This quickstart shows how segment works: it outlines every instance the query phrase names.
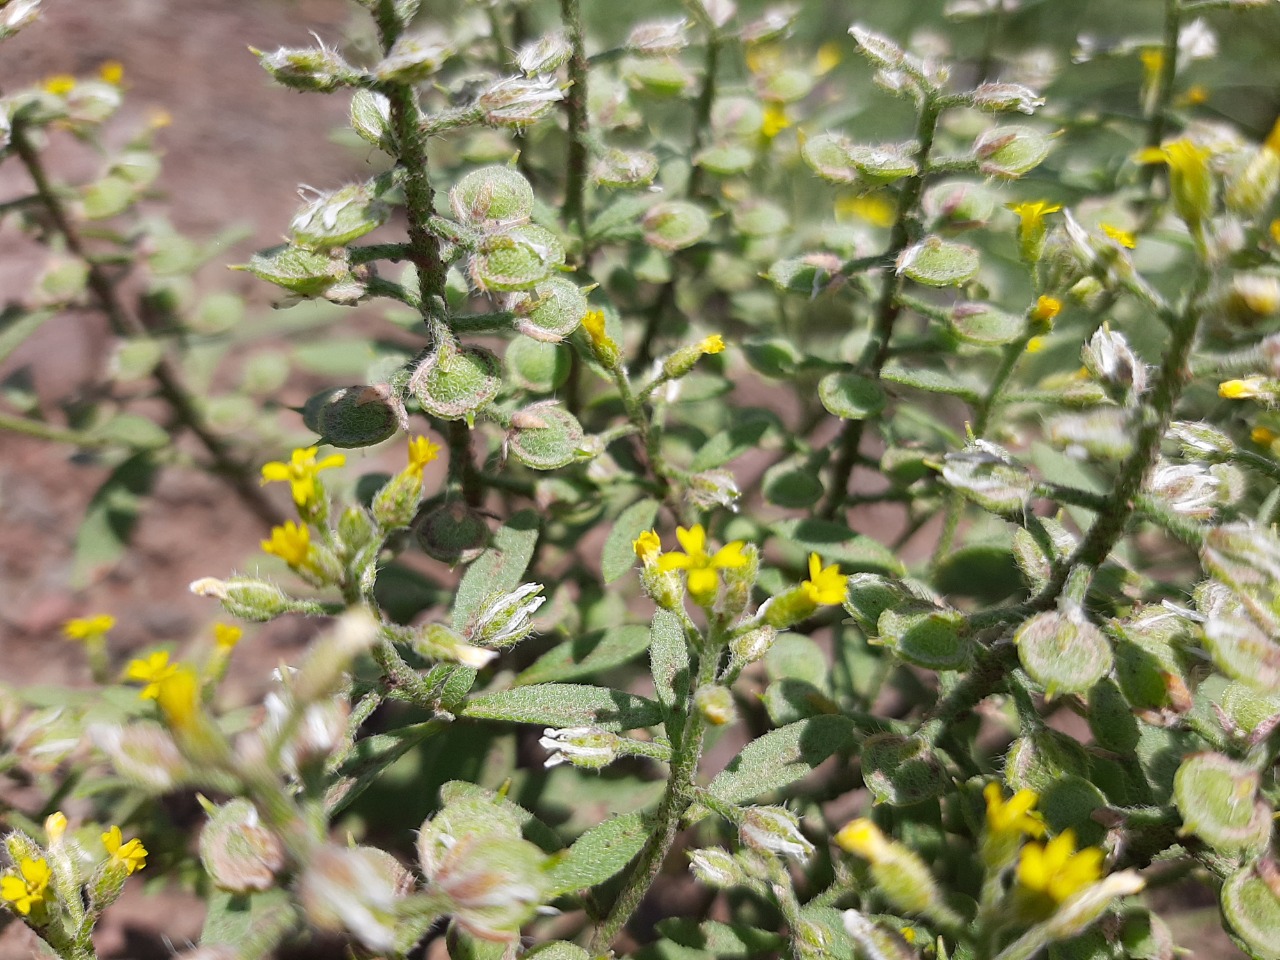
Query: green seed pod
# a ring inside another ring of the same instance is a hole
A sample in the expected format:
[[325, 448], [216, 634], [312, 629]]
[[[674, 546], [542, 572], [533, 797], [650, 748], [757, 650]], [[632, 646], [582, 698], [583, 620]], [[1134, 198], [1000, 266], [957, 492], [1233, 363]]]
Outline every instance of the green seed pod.
[[479, 557], [489, 545], [490, 537], [489, 527], [481, 514], [459, 501], [438, 504], [422, 514], [414, 524], [414, 532], [419, 545], [429, 556], [453, 566], [459, 563], [469, 563]]
[[1059, 693], [1080, 693], [1088, 690], [1112, 668], [1112, 655], [1109, 642], [1100, 630], [1086, 619], [1083, 610], [1076, 604], [1066, 604], [1061, 610], [1041, 613], [1022, 624], [1014, 635], [1021, 663], [1031, 677], [1045, 688], [1046, 695], [1051, 697]]
[[340, 87], [354, 84], [361, 75], [335, 52], [322, 46], [318, 48], [296, 49], [281, 48], [270, 54], [250, 48], [262, 65], [278, 83], [293, 89], [332, 92]]
[[989, 191], [978, 185], [961, 182], [947, 182], [936, 185], [927, 191], [924, 198], [924, 207], [931, 218], [937, 221], [936, 226], [954, 230], [972, 229], [987, 224], [995, 210], [995, 200]]
[[542, 401], [516, 412], [511, 419], [511, 427], [506, 438], [506, 448], [514, 458], [533, 469], [550, 470], [565, 466], [578, 458], [584, 435], [581, 425], [573, 415], [555, 406], [556, 401]]
[[1258, 797], [1260, 778], [1257, 770], [1217, 753], [1204, 752], [1192, 755], [1184, 759], [1174, 778], [1174, 801], [1183, 820], [1183, 832], [1194, 834], [1221, 853], [1263, 852], [1271, 835], [1271, 811], [1269, 805]]
[[965, 245], [943, 240], [936, 236], [929, 236], [920, 242], [904, 250], [899, 256], [896, 263], [896, 271], [921, 284], [938, 287], [963, 285], [977, 275], [980, 265], [978, 251]]
[[755, 155], [751, 149], [741, 144], [722, 144], [709, 147], [697, 153], [693, 161], [696, 165], [714, 174], [721, 176], [734, 176], [748, 171], [755, 160]]
[[454, 51], [450, 45], [436, 38], [427, 35], [406, 33], [397, 38], [385, 57], [373, 70], [379, 80], [390, 83], [418, 83], [429, 79], [438, 72]]
[[1027, 87], [1016, 83], [986, 82], [974, 89], [971, 94], [974, 106], [986, 112], [1020, 112], [1030, 115], [1038, 108], [1044, 105], [1045, 100]]
[[413, 887], [414, 880], [395, 859], [384, 851], [368, 847], [346, 847], [322, 845], [313, 852], [297, 881], [297, 894], [308, 921], [323, 930], [345, 931], [375, 954], [390, 953], [395, 945], [395, 936], [403, 920], [396, 915], [396, 899]]
[[458, 346], [446, 343], [419, 365], [408, 385], [426, 413], [447, 420], [455, 420], [470, 416], [493, 400], [501, 387], [499, 361], [489, 350], [473, 345]]
[[847, 147], [848, 158], [864, 182], [873, 185], [884, 185], [918, 173], [919, 167], [914, 157], [920, 146], [914, 142], [872, 145], [852, 144]]
[[301, 296], [325, 296], [331, 288], [350, 275], [345, 259], [293, 245], [281, 245], [253, 255], [248, 264], [232, 268], [245, 271]]
[[524, 225], [508, 232], [486, 237], [470, 263], [471, 277], [480, 289], [506, 292], [531, 289], [564, 263], [564, 248], [551, 232], [535, 225]]
[[674, 97], [683, 95], [693, 84], [694, 78], [687, 68], [677, 60], [671, 58], [651, 59], [632, 59], [622, 66], [622, 74], [632, 89], [644, 92], [656, 97]]
[[677, 53], [688, 45], [688, 21], [684, 17], [675, 19], [643, 22], [634, 26], [628, 35], [624, 44], [625, 49], [640, 56], [664, 57]]
[[516, 337], [508, 344], [504, 360], [507, 372], [511, 381], [517, 386], [525, 390], [537, 393], [550, 393], [559, 389], [566, 381], [571, 369], [571, 358], [567, 349], [561, 344], [544, 342], [526, 337]]
[[784, 66], [767, 74], [756, 78], [755, 88], [763, 99], [784, 104], [794, 103], [802, 99], [812, 91], [816, 79], [809, 69], [798, 66]]
[[513, 311], [516, 315], [515, 326], [518, 331], [533, 339], [549, 343], [559, 342], [576, 330], [589, 309], [589, 303], [580, 289], [570, 281], [556, 277], [551, 277], [537, 284], [530, 293], [514, 295]]
[[694, 695], [694, 703], [697, 710], [707, 722], [713, 726], [722, 726], [735, 722], [737, 718], [737, 714], [731, 691], [726, 687], [718, 685], [707, 685], [698, 688]]
[[214, 596], [222, 602], [223, 609], [231, 616], [253, 622], [265, 622], [295, 610], [298, 604], [277, 586], [267, 581], [240, 577], [234, 577], [224, 581], [213, 578], [203, 578], [193, 582], [189, 589], [198, 596]]
[[863, 746], [861, 764], [864, 782], [873, 795], [876, 803], [888, 803], [894, 806], [904, 806], [941, 796], [949, 782], [940, 763], [924, 741], [918, 738], [883, 733], [868, 737]]
[[801, 146], [801, 157], [820, 177], [832, 183], [850, 184], [858, 182], [860, 178], [860, 172], [853, 159], [854, 142], [841, 134], [825, 133], [807, 139]]
[[933, 606], [917, 602], [882, 612], [878, 619], [876, 631], [883, 642], [907, 662], [936, 671], [962, 670], [970, 663], [972, 652], [970, 639], [963, 635], [964, 617], [956, 610], [941, 610]]
[[943, 461], [942, 478], [947, 484], [984, 509], [999, 515], [1019, 515], [1024, 512], [1031, 495], [1033, 483], [1027, 470], [1015, 462], [1003, 448], [984, 440], [973, 440], [964, 451], [947, 454]]
[[850, 576], [847, 586], [847, 598], [843, 606], [864, 634], [870, 637], [878, 637], [878, 621], [882, 614], [908, 602], [911, 598], [898, 583], [878, 574], [861, 573]]
[[645, 215], [641, 223], [645, 241], [659, 250], [671, 252], [689, 247], [703, 239], [710, 232], [710, 219], [701, 207], [686, 201], [667, 201], [653, 206]]
[[1221, 897], [1222, 912], [1234, 931], [1259, 960], [1280, 960], [1280, 946], [1275, 933], [1280, 929], [1280, 880], [1273, 860], [1258, 860], [1237, 872], [1222, 886]]
[[605, 152], [592, 169], [592, 179], [599, 186], [614, 188], [643, 188], [651, 185], [659, 170], [658, 158], [649, 151], [637, 150], [626, 151], [614, 148]]
[[1020, 126], [1003, 126], [986, 132], [979, 136], [973, 145], [973, 155], [978, 162], [980, 173], [1009, 180], [1019, 178], [1043, 162], [1050, 152], [1051, 144], [1048, 137], [1036, 130]]
[[1065, 776], [1083, 777], [1089, 770], [1089, 757], [1085, 750], [1077, 741], [1055, 731], [1046, 729], [1019, 738], [1012, 743], [1005, 757], [1005, 776], [1010, 787], [1015, 790], [1029, 789], [1041, 794], [1052, 788], [1053, 784]]
[[526, 76], [534, 76], [552, 73], [572, 57], [572, 47], [562, 32], [556, 32], [524, 44], [518, 52], [516, 58], [517, 65]]
[[363, 139], [387, 153], [393, 154], [395, 150], [394, 138], [391, 127], [390, 102], [384, 95], [360, 88], [353, 95], [350, 110], [350, 123], [355, 132]]
[[245, 799], [235, 799], [217, 808], [201, 832], [199, 845], [201, 862], [211, 878], [220, 888], [239, 893], [264, 891], [274, 886], [276, 874], [285, 866], [284, 846], [278, 836], [261, 825], [261, 817], [252, 803]]
[[771, 201], [758, 199], [748, 201], [734, 209], [732, 218], [735, 230], [744, 236], [754, 238], [761, 238], [775, 236], [786, 232], [790, 226], [790, 220], [785, 210], [779, 205]]
[[350, 185], [335, 191], [319, 194], [295, 214], [289, 226], [294, 244], [315, 250], [325, 250], [346, 245], [372, 231], [386, 222], [390, 212], [390, 207], [375, 196], [373, 185], [368, 183]]
[[1053, 418], [1048, 424], [1047, 433], [1050, 442], [1058, 449], [1083, 450], [1093, 459], [1105, 461], [1122, 461], [1132, 452], [1133, 434], [1128, 416], [1124, 410], [1117, 408], [1105, 408], [1082, 414], [1068, 414]]
[[322, 437], [318, 442], [341, 448], [355, 448], [371, 446], [386, 440], [407, 425], [403, 406], [384, 384], [369, 386], [357, 386], [329, 389], [313, 396], [304, 405], [302, 416], [305, 425]]
[[1251, 734], [1262, 725], [1274, 722], [1274, 718], [1280, 715], [1280, 696], [1263, 696], [1242, 683], [1234, 681], [1227, 685], [1220, 698], [1219, 704], [1226, 715], [1242, 733]]
[[534, 198], [531, 186], [522, 174], [509, 167], [496, 165], [473, 171], [462, 178], [449, 193], [450, 204], [455, 218], [464, 223], [510, 226], [526, 223], [533, 211]]
[[475, 104], [483, 114], [486, 123], [496, 126], [524, 127], [544, 118], [564, 96], [554, 75], [533, 77], [514, 77], [501, 80], [480, 95]]
[[1138, 744], [1140, 733], [1131, 709], [1117, 684], [1109, 678], [1103, 678], [1089, 691], [1087, 720], [1096, 743], [1103, 748], [1125, 756], [1131, 754]]
[[1006, 313], [988, 304], [980, 303], [962, 303], [954, 307], [950, 316], [951, 329], [963, 341], [981, 346], [998, 346], [1011, 343], [1023, 335], [1026, 328], [1026, 317]]

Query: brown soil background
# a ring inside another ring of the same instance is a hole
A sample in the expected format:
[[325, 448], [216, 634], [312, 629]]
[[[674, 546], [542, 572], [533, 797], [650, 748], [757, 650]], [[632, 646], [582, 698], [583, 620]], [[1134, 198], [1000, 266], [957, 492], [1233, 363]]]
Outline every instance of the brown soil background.
[[[13, 89], [57, 72], [91, 76], [106, 59], [124, 63], [127, 100], [113, 127], [135, 130], [154, 107], [169, 111], [174, 121], [158, 137], [165, 161], [159, 189], [171, 199], [167, 212], [179, 230], [199, 240], [237, 223], [252, 228], [253, 238], [225, 251], [220, 263], [243, 262], [250, 251], [276, 243], [297, 204], [297, 185], [334, 186], [367, 175], [363, 157], [331, 142], [330, 133], [346, 123], [346, 98], [294, 94], [271, 84], [246, 48], [307, 44], [309, 30], [328, 40], [339, 40], [355, 5], [338, 0], [46, 0], [43, 20], [0, 46], [0, 90]], [[108, 612], [118, 618], [112, 648], [120, 658], [157, 643], [184, 642], [207, 632], [218, 612], [214, 604], [187, 592], [190, 580], [244, 568], [266, 530], [219, 483], [191, 470], [167, 469], [141, 516], [132, 549], [122, 563], [82, 591], [70, 587], [75, 530], [106, 469], [74, 458], [69, 447], [0, 433], [0, 680], [16, 684], [89, 684], [82, 651], [60, 637], [59, 626], [69, 617]], [[51, 320], [0, 369], [0, 378], [18, 367], [28, 368], [41, 398], [53, 403], [102, 378], [111, 340], [100, 317], [77, 311]], [[198, 935], [204, 914], [200, 900], [176, 890], [142, 890], [136, 881], [100, 926], [99, 951], [102, 958], [168, 957]], [[250, 632], [237, 654], [228, 686], [232, 702], [253, 702], [271, 667], [303, 645], [309, 627], [289, 619]], [[1241, 957], [1217, 927], [1217, 912], [1205, 890], [1187, 889], [1159, 904], [1192, 957]], [[0, 301], [22, 296], [41, 255], [12, 227], [0, 227]], [[214, 266], [198, 277], [202, 289], [233, 289], [264, 305], [272, 292], [244, 275], [229, 275]], [[0, 960], [20, 960], [37, 955], [34, 939], [16, 922], [0, 932]], [[70, 149], [55, 160], [58, 176], [77, 183], [93, 176], [94, 158]], [[30, 184], [14, 162], [0, 166], [0, 202], [29, 192]], [[300, 403], [310, 391], [300, 389], [285, 402]], [[288, 494], [277, 489], [283, 509]]]

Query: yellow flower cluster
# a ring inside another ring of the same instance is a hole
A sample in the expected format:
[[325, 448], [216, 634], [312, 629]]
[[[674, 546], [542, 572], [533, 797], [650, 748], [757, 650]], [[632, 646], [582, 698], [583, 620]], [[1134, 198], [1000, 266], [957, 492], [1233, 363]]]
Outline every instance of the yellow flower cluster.
[[664, 553], [656, 558], [657, 567], [662, 572], [685, 570], [688, 590], [695, 602], [704, 605], [714, 599], [720, 583], [718, 570], [742, 568], [749, 560], [743, 553], [743, 541], [734, 541], [723, 546], [712, 555], [706, 551], [706, 534], [702, 524], [696, 524], [691, 528], [677, 527], [676, 537], [685, 552]]
[[261, 472], [263, 484], [274, 482], [288, 482], [296, 505], [303, 509], [315, 500], [318, 491], [316, 476], [322, 470], [344, 466], [345, 455], [334, 454], [317, 461], [316, 455], [319, 447], [313, 447], [293, 449], [289, 463], [276, 461], [264, 464]]

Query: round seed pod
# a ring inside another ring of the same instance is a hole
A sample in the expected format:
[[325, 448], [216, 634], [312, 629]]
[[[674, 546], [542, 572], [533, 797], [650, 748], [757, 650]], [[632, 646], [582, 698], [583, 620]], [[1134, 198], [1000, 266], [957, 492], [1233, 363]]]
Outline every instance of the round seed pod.
[[824, 133], [806, 140], [801, 147], [801, 158], [823, 179], [836, 183], [854, 183], [860, 180], [859, 168], [854, 162], [852, 154], [855, 145], [848, 138], [838, 134]]
[[505, 364], [511, 380], [519, 387], [537, 393], [550, 393], [564, 384], [570, 372], [571, 360], [567, 349], [562, 345], [543, 342], [525, 337], [517, 337], [509, 344], [505, 356]]
[[519, 172], [508, 167], [495, 165], [476, 170], [463, 177], [450, 192], [450, 204], [455, 217], [463, 222], [514, 225], [526, 223], [532, 213], [534, 198], [531, 186]]
[[418, 544], [428, 556], [453, 566], [459, 563], [470, 563], [480, 556], [489, 545], [490, 529], [481, 514], [461, 501], [453, 501], [448, 503], [438, 503], [420, 515], [413, 528]]
[[282, 869], [285, 861], [283, 845], [276, 835], [261, 825], [258, 811], [249, 800], [236, 799], [218, 808], [202, 831], [199, 844], [201, 862], [219, 888], [242, 893], [268, 890], [274, 885], [276, 873]]
[[1068, 608], [1065, 612], [1054, 610], [1041, 613], [1023, 623], [1013, 636], [1023, 668], [1051, 696], [1058, 693], [1081, 693], [1088, 690], [1111, 670], [1113, 660], [1110, 644], [1105, 635], [1076, 609]]
[[716, 175], [729, 176], [746, 172], [752, 165], [755, 155], [750, 148], [741, 144], [722, 144], [709, 147], [699, 152], [694, 159], [695, 164]]
[[1280, 960], [1280, 950], [1274, 934], [1280, 927], [1280, 877], [1276, 877], [1276, 867], [1272, 861], [1260, 860], [1239, 870], [1223, 886], [1221, 894], [1222, 913], [1238, 936], [1245, 942], [1260, 960]]
[[320, 435], [323, 443], [342, 448], [354, 448], [371, 446], [389, 438], [401, 427], [404, 418], [403, 407], [384, 385], [333, 388], [314, 395], [306, 403], [303, 409], [303, 420], [307, 427]]
[[1051, 147], [1050, 139], [1044, 134], [1029, 127], [1017, 126], [1001, 126], [984, 133], [975, 141], [973, 152], [979, 163], [979, 169], [983, 174], [1008, 179], [1015, 179], [1022, 176], [1040, 164], [1047, 156]]
[[597, 185], [615, 188], [641, 188], [649, 186], [657, 175], [659, 167], [657, 156], [648, 151], [639, 150], [629, 151], [610, 149], [599, 159], [592, 171], [592, 178]]
[[865, 783], [874, 796], [877, 803], [886, 802], [895, 806], [903, 806], [940, 796], [949, 782], [938, 761], [923, 740], [885, 733], [870, 736], [864, 744], [862, 756], [862, 772]]
[[323, 250], [346, 245], [372, 231], [386, 222], [390, 212], [390, 207], [374, 196], [369, 184], [354, 184], [332, 192], [322, 193], [301, 209], [291, 221], [290, 228], [294, 243], [307, 248]]
[[450, 346], [440, 350], [422, 362], [410, 382], [410, 387], [425, 412], [442, 419], [455, 420], [471, 415], [495, 398], [501, 386], [499, 361], [489, 350], [473, 345], [467, 345], [460, 348]]
[[686, 201], [670, 201], [655, 205], [647, 212], [642, 221], [643, 234], [646, 242], [660, 250], [670, 252], [691, 246], [705, 237], [710, 230], [710, 219], [702, 208]]
[[1174, 779], [1174, 800], [1183, 821], [1183, 831], [1194, 834], [1218, 851], [1229, 854], [1244, 851], [1262, 852], [1271, 834], [1271, 811], [1265, 801], [1258, 801], [1260, 778], [1258, 771], [1222, 754], [1206, 752], [1191, 755], [1183, 760]]
[[551, 277], [537, 284], [529, 294], [518, 295], [513, 309], [517, 316], [515, 323], [516, 329], [527, 336], [548, 343], [559, 342], [576, 330], [589, 308], [588, 301], [579, 288], [570, 281], [556, 277]]
[[512, 427], [507, 436], [507, 450], [520, 462], [534, 469], [550, 470], [565, 466], [576, 459], [584, 437], [582, 427], [574, 416], [554, 405], [554, 401], [544, 401], [519, 410], [512, 418]]
[[471, 259], [470, 270], [473, 281], [483, 290], [508, 291], [527, 290], [539, 283], [564, 262], [564, 250], [557, 238], [549, 231], [533, 225], [526, 225], [507, 232], [486, 237], [477, 253]]

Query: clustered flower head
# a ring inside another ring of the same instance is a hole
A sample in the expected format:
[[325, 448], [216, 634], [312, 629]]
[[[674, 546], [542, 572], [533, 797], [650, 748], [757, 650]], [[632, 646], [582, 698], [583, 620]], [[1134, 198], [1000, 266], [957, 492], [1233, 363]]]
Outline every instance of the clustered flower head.
[[294, 449], [289, 462], [274, 461], [263, 464], [262, 471], [262, 483], [279, 482], [289, 482], [295, 505], [304, 509], [315, 501], [318, 490], [316, 476], [322, 470], [344, 466], [346, 460], [343, 454], [334, 454], [317, 461], [318, 446]]
[[714, 600], [720, 584], [719, 570], [743, 568], [749, 562], [743, 551], [744, 541], [732, 541], [712, 554], [707, 553], [707, 542], [705, 530], [701, 524], [696, 524], [691, 528], [677, 527], [676, 536], [684, 552], [663, 553], [655, 560], [661, 573], [676, 570], [685, 570], [688, 590], [695, 602], [705, 606]]

